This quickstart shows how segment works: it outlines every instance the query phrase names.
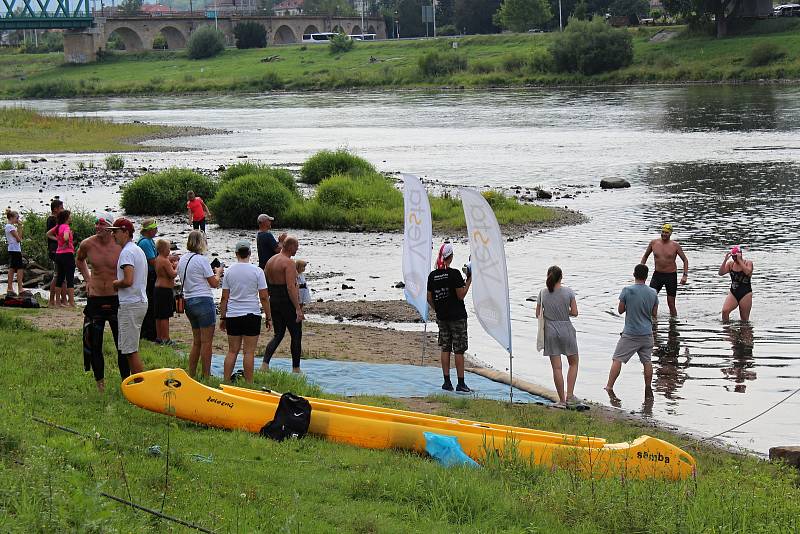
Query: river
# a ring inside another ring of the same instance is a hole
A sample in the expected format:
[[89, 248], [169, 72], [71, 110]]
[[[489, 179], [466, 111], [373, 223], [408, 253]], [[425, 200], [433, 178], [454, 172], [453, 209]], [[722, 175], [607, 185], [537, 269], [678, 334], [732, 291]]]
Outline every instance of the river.
[[[800, 180], [800, 88], [787, 86], [692, 86], [437, 93], [415, 91], [122, 98], [14, 102], [44, 111], [230, 130], [227, 134], [157, 141], [167, 147], [190, 147], [192, 151], [127, 155], [129, 165], [160, 167], [175, 165], [212, 169], [238, 161], [237, 156], [277, 164], [297, 164], [319, 149], [346, 147], [376, 164], [381, 170], [417, 173], [429, 181], [478, 187], [539, 186], [569, 194], [547, 203], [578, 210], [589, 216], [589, 223], [529, 235], [506, 243], [512, 308], [515, 375], [551, 385], [549, 363], [535, 351], [535, 322], [529, 297], [539, 293], [548, 265], [559, 264], [564, 271], [564, 283], [575, 290], [581, 315], [576, 320], [581, 357], [577, 395], [608, 403], [603, 387], [623, 319], [616, 314], [617, 296], [663, 222], [671, 222], [690, 263], [689, 283], [678, 290], [679, 319], [670, 322], [663, 291], [655, 356], [655, 403], [644, 405], [640, 364], [634, 361], [625, 366], [615, 389], [625, 409], [709, 437], [766, 410], [800, 386], [800, 294], [793, 292], [798, 281], [798, 220]], [[301, 256], [311, 261], [310, 271], [346, 273], [317, 284], [315, 297], [347, 299], [402, 299], [402, 291], [392, 287], [400, 278], [402, 236], [300, 232]], [[730, 444], [763, 453], [772, 445], [800, 445], [800, 393], [751, 423], [722, 437]], [[724, 254], [733, 244], [744, 245], [745, 257], [754, 261], [752, 322], [723, 325], [719, 314], [730, 280], [716, 275]], [[96, 155], [49, 155], [43, 176], [63, 173], [67, 177], [61, 198], [83, 206], [117, 205], [117, 185], [107, 184], [79, 194], [76, 162], [102, 159]], [[500, 370], [508, 367], [508, 355], [471, 320], [469, 353]], [[40, 207], [56, 190], [32, 183], [0, 193], [3, 204]], [[600, 191], [600, 178], [626, 178], [633, 186], [627, 190]], [[212, 233], [212, 246], [224, 250], [240, 233]], [[456, 236], [456, 263], [466, 260], [468, 248], [463, 235]], [[347, 278], [356, 290], [340, 290]]]

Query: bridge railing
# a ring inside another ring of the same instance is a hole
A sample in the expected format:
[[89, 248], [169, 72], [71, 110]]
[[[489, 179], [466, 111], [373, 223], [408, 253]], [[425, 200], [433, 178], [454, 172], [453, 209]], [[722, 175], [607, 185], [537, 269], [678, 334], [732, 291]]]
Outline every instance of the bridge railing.
[[0, 6], [0, 30], [18, 29], [83, 28], [90, 26], [92, 22], [92, 16], [90, 11], [89, 0], [76, 0], [72, 2], [68, 0], [37, 0], [35, 6], [31, 0], [2, 0], [2, 6]]

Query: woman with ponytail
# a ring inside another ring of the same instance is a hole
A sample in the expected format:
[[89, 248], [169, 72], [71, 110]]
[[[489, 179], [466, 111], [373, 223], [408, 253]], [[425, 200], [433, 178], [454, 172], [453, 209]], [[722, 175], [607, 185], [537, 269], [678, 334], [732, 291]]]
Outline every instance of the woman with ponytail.
[[[562, 270], [557, 266], [552, 266], [547, 270], [546, 287], [540, 291], [536, 309], [536, 318], [544, 314], [545, 324], [544, 347], [544, 356], [550, 358], [554, 382], [560, 400], [555, 406], [562, 408], [566, 407], [568, 402], [574, 402], [574, 388], [578, 372], [579, 358], [575, 327], [571, 324], [570, 317], [578, 317], [578, 310], [574, 292], [569, 288], [561, 285], [562, 277]], [[561, 355], [566, 355], [569, 366], [567, 374], [567, 387], [565, 392]]]

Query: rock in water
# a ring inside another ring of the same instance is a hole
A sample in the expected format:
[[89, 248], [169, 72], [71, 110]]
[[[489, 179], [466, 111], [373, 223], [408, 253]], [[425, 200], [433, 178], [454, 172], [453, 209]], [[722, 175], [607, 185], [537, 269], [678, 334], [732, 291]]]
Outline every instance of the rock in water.
[[615, 179], [602, 179], [599, 186], [603, 189], [607, 189], [628, 188], [632, 185], [626, 180], [621, 178]]
[[778, 447], [771, 447], [769, 450], [769, 459], [774, 462], [779, 460], [797, 468], [800, 469], [800, 446], [780, 446]]
[[551, 192], [542, 189], [538, 189], [536, 192], [536, 198], [539, 199], [552, 199], [553, 195]]

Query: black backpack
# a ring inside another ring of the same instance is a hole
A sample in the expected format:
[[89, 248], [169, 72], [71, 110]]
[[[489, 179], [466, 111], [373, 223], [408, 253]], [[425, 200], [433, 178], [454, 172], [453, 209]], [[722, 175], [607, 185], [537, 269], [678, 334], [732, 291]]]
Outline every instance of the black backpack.
[[278, 441], [282, 441], [287, 438], [300, 438], [304, 437], [308, 430], [310, 422], [312, 408], [309, 402], [305, 398], [295, 395], [290, 392], [282, 394], [275, 413], [275, 418], [260, 429], [260, 435]]

